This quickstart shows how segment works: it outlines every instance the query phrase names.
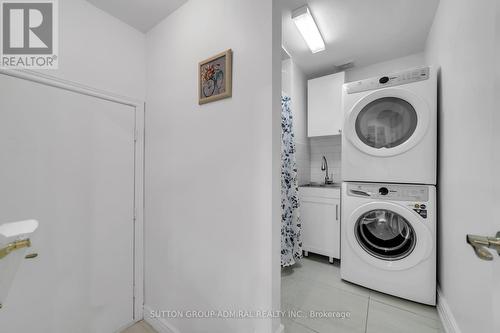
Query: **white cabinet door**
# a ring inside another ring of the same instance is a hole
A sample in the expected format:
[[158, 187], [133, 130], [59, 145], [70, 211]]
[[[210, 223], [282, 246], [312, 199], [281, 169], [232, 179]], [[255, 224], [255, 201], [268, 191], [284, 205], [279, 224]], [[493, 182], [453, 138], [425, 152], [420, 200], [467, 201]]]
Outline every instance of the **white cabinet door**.
[[311, 197], [306, 196], [301, 198], [301, 216], [303, 228], [303, 247], [304, 251], [316, 253], [333, 258], [340, 259], [340, 200], [331, 198]]
[[314, 79], [308, 81], [308, 137], [324, 136], [331, 135], [339, 135], [343, 126], [342, 92], [342, 88], [345, 80], [345, 72], [338, 73]]

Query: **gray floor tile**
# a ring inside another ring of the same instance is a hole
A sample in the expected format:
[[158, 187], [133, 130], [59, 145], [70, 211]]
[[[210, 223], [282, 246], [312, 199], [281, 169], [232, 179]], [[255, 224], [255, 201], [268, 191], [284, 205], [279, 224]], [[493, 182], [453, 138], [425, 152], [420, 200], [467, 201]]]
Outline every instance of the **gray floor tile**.
[[[341, 280], [338, 261], [333, 265], [328, 263], [328, 258], [312, 255], [292, 267], [282, 270], [282, 310], [302, 310], [305, 315], [299, 318], [283, 319], [284, 324], [288, 323], [291, 328], [284, 333], [334, 333], [350, 332], [387, 333], [444, 333], [435, 307], [423, 305], [367, 289]], [[306, 318], [309, 310], [320, 311], [345, 311], [351, 314], [350, 318], [338, 319], [320, 319]]]
[[441, 326], [439, 322], [431, 319], [396, 307], [370, 300], [366, 333], [441, 333]]
[[375, 301], [396, 307], [427, 317], [431, 319], [439, 321], [439, 318], [436, 307], [422, 304], [406, 300], [397, 297], [374, 291], [370, 291], [370, 299]]
[[122, 332], [123, 333], [157, 333], [150, 325], [143, 321], [140, 321], [131, 327]]
[[[296, 323], [300, 324], [320, 333], [334, 332], [339, 333], [361, 333], [365, 331], [368, 302], [368, 297], [359, 295], [326, 285], [313, 280], [309, 281], [305, 281], [301, 279], [291, 279], [283, 284], [282, 295], [282, 310], [289, 311], [303, 311], [301, 316], [291, 319]], [[313, 318], [309, 317], [310, 311], [331, 311], [344, 313], [348, 313], [350, 317], [340, 318]]]
[[310, 256], [305, 258], [282, 274], [287, 278], [293, 278], [307, 280], [312, 280], [329, 285], [333, 287], [364, 296], [368, 296], [370, 290], [354, 284], [341, 280], [339, 263], [338, 259], [334, 264], [330, 264], [327, 257], [310, 254]]
[[291, 320], [286, 319], [282, 321], [282, 322], [285, 327], [285, 333], [318, 333], [300, 324], [296, 323]]

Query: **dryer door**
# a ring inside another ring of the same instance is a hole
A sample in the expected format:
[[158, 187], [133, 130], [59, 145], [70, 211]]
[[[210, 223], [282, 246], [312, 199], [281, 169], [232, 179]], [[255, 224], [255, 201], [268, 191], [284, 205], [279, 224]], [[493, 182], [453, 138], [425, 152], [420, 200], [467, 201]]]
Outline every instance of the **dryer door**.
[[394, 156], [409, 150], [417, 145], [425, 135], [430, 123], [430, 109], [425, 101], [406, 90], [394, 88], [389, 88], [373, 92], [357, 102], [347, 115], [345, 123], [344, 133], [347, 137], [358, 149], [367, 154], [377, 156]]
[[427, 221], [411, 210], [399, 205], [387, 202], [371, 202], [356, 209], [349, 218], [347, 234], [349, 244], [355, 253], [370, 264], [385, 269], [401, 270], [412, 267], [429, 257], [434, 245], [431, 232], [426, 225]]

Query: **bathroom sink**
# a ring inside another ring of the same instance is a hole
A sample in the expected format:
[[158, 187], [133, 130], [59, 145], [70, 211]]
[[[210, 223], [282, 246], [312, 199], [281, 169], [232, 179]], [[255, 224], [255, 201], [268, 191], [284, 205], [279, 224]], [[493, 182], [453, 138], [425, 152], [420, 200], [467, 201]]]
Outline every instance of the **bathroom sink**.
[[327, 188], [337, 188], [341, 187], [341, 183], [336, 183], [328, 184], [316, 182], [310, 182], [312, 183], [302, 185], [299, 187], [310, 187]]

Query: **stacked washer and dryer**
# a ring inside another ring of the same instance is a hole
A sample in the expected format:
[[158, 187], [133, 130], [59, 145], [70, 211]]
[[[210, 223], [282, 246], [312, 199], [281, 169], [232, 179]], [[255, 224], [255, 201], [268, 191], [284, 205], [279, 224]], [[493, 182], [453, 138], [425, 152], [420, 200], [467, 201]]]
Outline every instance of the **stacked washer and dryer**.
[[437, 87], [436, 72], [427, 66], [385, 76], [345, 84], [343, 98], [345, 116], [342, 143], [342, 179], [341, 252], [341, 275], [342, 279], [385, 293], [418, 302], [432, 305], [436, 304], [436, 201], [437, 147]]

